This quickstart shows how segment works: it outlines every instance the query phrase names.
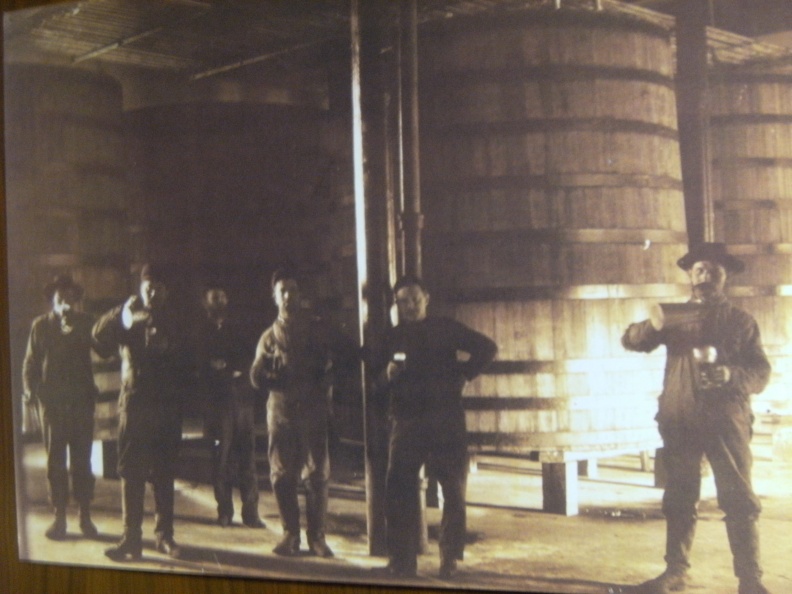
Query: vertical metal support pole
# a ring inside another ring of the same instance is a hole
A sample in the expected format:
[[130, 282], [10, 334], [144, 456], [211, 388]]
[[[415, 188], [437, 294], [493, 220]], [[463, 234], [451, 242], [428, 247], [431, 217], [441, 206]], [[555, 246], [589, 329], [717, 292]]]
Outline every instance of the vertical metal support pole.
[[[417, 0], [404, 0], [400, 2], [397, 43], [397, 61], [398, 79], [400, 179], [401, 201], [400, 221], [402, 253], [402, 269], [405, 274], [422, 277], [422, 239], [423, 215], [421, 211], [418, 78]], [[419, 537], [419, 551], [426, 552], [428, 548], [428, 527], [426, 511], [426, 493], [428, 482], [422, 468], [419, 485], [420, 516]]]
[[417, 0], [400, 1], [400, 69], [401, 153], [401, 166], [403, 185], [403, 194], [401, 220], [404, 256], [404, 273], [421, 277], [422, 271], [422, 247], [421, 230], [423, 226], [423, 216], [421, 212], [418, 86]]
[[710, 12], [707, 0], [682, 0], [677, 2], [676, 21], [677, 68], [677, 106], [679, 126], [679, 137], [688, 238], [691, 245], [704, 241], [712, 241], [714, 237], [714, 209], [710, 188], [710, 172], [708, 100], [707, 36], [706, 29]]
[[[384, 104], [380, 96], [381, 84], [377, 27], [369, 22], [364, 36], [362, 22], [368, 20], [361, 14], [362, 0], [351, 0], [351, 53], [353, 168], [360, 338], [361, 343], [365, 348], [384, 327], [383, 291], [378, 290], [383, 283], [383, 253], [387, 246], [383, 240], [386, 208], [384, 186], [385, 153], [382, 135], [386, 129], [384, 117], [376, 112], [383, 110]], [[367, 528], [370, 555], [384, 555], [387, 551], [385, 515], [385, 469], [387, 462], [387, 438], [382, 405], [372, 401], [369, 388], [371, 373], [364, 361], [362, 372], [362, 379], [366, 480]], [[381, 4], [366, 0], [366, 8], [376, 10]]]

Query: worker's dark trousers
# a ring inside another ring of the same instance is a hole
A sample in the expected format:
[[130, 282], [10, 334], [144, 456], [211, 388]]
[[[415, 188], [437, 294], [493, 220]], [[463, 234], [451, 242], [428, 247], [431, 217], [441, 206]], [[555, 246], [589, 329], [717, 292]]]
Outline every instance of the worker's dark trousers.
[[667, 469], [668, 480], [663, 499], [663, 511], [667, 520], [666, 561], [669, 567], [687, 568], [695, 531], [697, 515], [696, 507], [700, 497], [702, 456], [706, 455], [714, 475], [719, 506], [725, 513], [725, 521], [733, 558], [734, 574], [740, 578], [760, 577], [762, 573], [760, 561], [757, 521], [761, 508], [759, 500], [753, 491], [751, 481], [752, 455], [750, 447], [752, 417], [749, 402], [724, 399], [715, 405], [705, 406], [691, 426], [659, 426], [664, 442], [662, 457]]
[[395, 568], [413, 570], [416, 565], [419, 547], [420, 525], [419, 473], [422, 465], [426, 464], [441, 486], [444, 500], [439, 539], [440, 550], [442, 558], [462, 560], [464, 553], [466, 530], [466, 490], [468, 467], [467, 445], [463, 410], [411, 418], [392, 418], [386, 488], [387, 543], [391, 563]]
[[328, 499], [328, 484], [330, 469], [328, 446], [328, 410], [324, 401], [312, 405], [291, 403], [285, 405], [281, 394], [271, 393], [267, 405], [267, 418], [269, 435], [268, 450], [271, 483], [279, 510], [284, 531], [299, 535], [299, 509], [297, 489], [301, 480], [305, 486], [307, 533], [309, 541], [324, 536]]
[[257, 480], [255, 453], [255, 424], [254, 403], [249, 394], [237, 393], [233, 390], [212, 404], [212, 416], [210, 425], [209, 436], [215, 440], [213, 447], [213, 469], [214, 491], [217, 504], [218, 516], [234, 517], [234, 509], [232, 495], [234, 484], [238, 485], [242, 502], [242, 518], [244, 522], [252, 522], [259, 518], [258, 510], [259, 494]]
[[131, 414], [123, 410], [119, 415], [119, 435], [118, 446], [119, 454], [118, 471], [122, 481], [122, 506], [124, 530], [124, 540], [140, 542], [146, 482], [151, 482], [155, 503], [155, 534], [158, 539], [174, 537], [174, 484], [176, 463], [181, 436], [181, 415], [171, 409], [164, 414], [161, 409], [153, 408]]
[[39, 402], [38, 407], [42, 425], [42, 432], [45, 449], [47, 453], [47, 475], [50, 498], [53, 508], [64, 513], [69, 503], [70, 492], [69, 485], [69, 474], [71, 478], [71, 492], [81, 508], [87, 508], [93, 498], [95, 479], [91, 466], [91, 457], [94, 423], [94, 406], [92, 400], [89, 405], [45, 406]]

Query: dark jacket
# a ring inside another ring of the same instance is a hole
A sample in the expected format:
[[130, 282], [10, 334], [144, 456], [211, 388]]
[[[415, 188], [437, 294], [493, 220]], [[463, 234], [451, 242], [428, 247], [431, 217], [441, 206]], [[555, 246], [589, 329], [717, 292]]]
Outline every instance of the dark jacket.
[[[663, 391], [660, 397], [657, 419], [661, 426], [668, 424], [694, 425], [698, 415], [706, 406], [714, 406], [725, 399], [739, 399], [747, 401], [751, 395], [760, 393], [766, 386], [769, 380], [771, 367], [762, 347], [758, 325], [751, 315], [732, 305], [723, 297], [708, 307], [702, 323], [655, 330], [649, 320], [629, 325], [622, 339], [622, 345], [630, 351], [650, 352], [662, 344], [667, 347], [667, 359], [665, 369]], [[703, 390], [699, 388], [697, 367], [692, 354], [692, 347], [709, 345], [716, 346], [718, 354], [717, 364], [728, 366], [731, 374], [730, 381], [722, 387]]]
[[[451, 318], [429, 316], [422, 321], [397, 325], [386, 333], [384, 342], [373, 364], [374, 373], [381, 378], [389, 362], [399, 353], [405, 356], [404, 371], [391, 382], [383, 384], [380, 378], [380, 390], [390, 394], [391, 413], [397, 417], [412, 417], [435, 411], [439, 412], [460, 409], [462, 405], [461, 393], [466, 380], [473, 380], [492, 361], [497, 353], [497, 345], [488, 337]], [[458, 360], [458, 351], [469, 354], [467, 361]]]
[[119, 412], [127, 412], [144, 409], [179, 413], [193, 367], [187, 350], [185, 335], [177, 328], [173, 317], [166, 311], [156, 312], [150, 324], [138, 324], [127, 330], [122, 323], [123, 304], [102, 315], [94, 326], [93, 332], [100, 354], [108, 356], [117, 350], [121, 358], [121, 389], [119, 397]]
[[231, 394], [232, 387], [241, 387], [248, 384], [248, 376], [254, 353], [253, 345], [244, 340], [241, 329], [231, 321], [226, 320], [219, 326], [211, 319], [204, 317], [198, 326], [197, 341], [197, 367], [198, 377], [205, 397], [213, 400]]
[[92, 407], [98, 392], [94, 382], [90, 352], [95, 345], [91, 335], [93, 319], [90, 315], [82, 312], [73, 312], [72, 332], [65, 334], [61, 333], [59, 317], [51, 312], [37, 318], [33, 321], [23, 364], [23, 381], [24, 391], [48, 407], [81, 403]]

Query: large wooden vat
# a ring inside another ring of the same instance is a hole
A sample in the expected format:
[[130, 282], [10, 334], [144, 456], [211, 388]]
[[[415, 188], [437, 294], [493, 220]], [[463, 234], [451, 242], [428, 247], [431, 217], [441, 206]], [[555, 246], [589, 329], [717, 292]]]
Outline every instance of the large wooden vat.
[[756, 412], [791, 413], [792, 405], [789, 395], [792, 384], [792, 260], [792, 110], [792, 76], [743, 69], [715, 71], [710, 79], [710, 147], [712, 159], [711, 171], [715, 221], [715, 239], [728, 244], [730, 252], [737, 254], [746, 262], [746, 271], [730, 279], [728, 291], [733, 301], [753, 314], [757, 319], [774, 371], [770, 385], [753, 405]]
[[[130, 289], [129, 205], [137, 195], [137, 187], [130, 173], [122, 108], [121, 85], [111, 77], [70, 68], [23, 65], [7, 65], [4, 71], [6, 122], [6, 164], [9, 266], [9, 299], [11, 330], [13, 380], [19, 381], [25, 344], [32, 318], [52, 307], [42, 299], [42, 288], [56, 273], [69, 272], [85, 289], [84, 308], [96, 314], [123, 299]], [[117, 395], [118, 379], [117, 365], [111, 368], [96, 359], [95, 372], [98, 386], [105, 394], [97, 409], [97, 427], [100, 434], [106, 421], [113, 416], [111, 401]]]
[[621, 451], [654, 448], [658, 439], [653, 419], [662, 380], [663, 353], [648, 357], [625, 353], [619, 340], [628, 323], [645, 317], [647, 302], [679, 300], [687, 294], [684, 276], [675, 264], [687, 245], [682, 191], [671, 49], [667, 32], [649, 24], [604, 13], [528, 10], [495, 17], [448, 21], [425, 33], [421, 40], [422, 198], [426, 214], [424, 259], [426, 275], [436, 305], [446, 304], [446, 312], [494, 338], [500, 347], [498, 360], [464, 392], [468, 426], [476, 447], [525, 453], [539, 452], [542, 460], [572, 460]]

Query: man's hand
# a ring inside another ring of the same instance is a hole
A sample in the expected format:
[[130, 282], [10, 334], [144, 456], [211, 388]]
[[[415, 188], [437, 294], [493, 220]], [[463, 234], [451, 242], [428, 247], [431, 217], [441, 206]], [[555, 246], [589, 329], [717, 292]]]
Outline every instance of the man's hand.
[[391, 382], [395, 381], [403, 372], [405, 367], [403, 361], [390, 361], [386, 369], [386, 376], [388, 381]]
[[709, 389], [721, 387], [727, 384], [731, 377], [730, 367], [723, 365], [714, 365], [716, 366], [711, 366], [701, 372], [701, 376], [702, 388]]
[[226, 360], [218, 358], [216, 359], [211, 359], [210, 364], [211, 368], [216, 371], [221, 371], [225, 369], [227, 365]]
[[122, 323], [124, 328], [128, 330], [135, 326], [148, 323], [151, 317], [149, 311], [141, 306], [140, 299], [137, 295], [133, 295], [126, 301], [122, 310]]

